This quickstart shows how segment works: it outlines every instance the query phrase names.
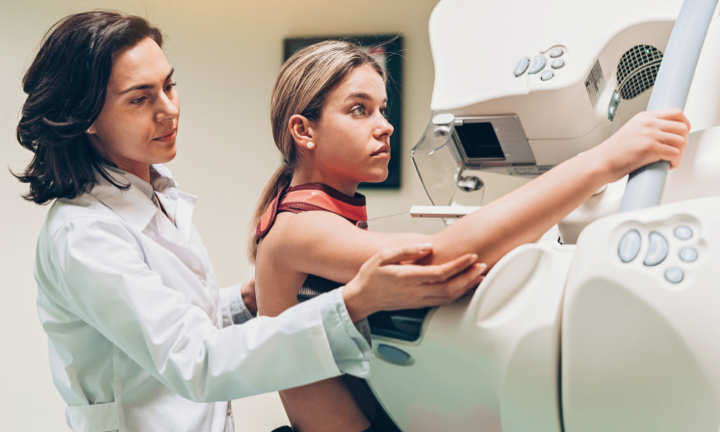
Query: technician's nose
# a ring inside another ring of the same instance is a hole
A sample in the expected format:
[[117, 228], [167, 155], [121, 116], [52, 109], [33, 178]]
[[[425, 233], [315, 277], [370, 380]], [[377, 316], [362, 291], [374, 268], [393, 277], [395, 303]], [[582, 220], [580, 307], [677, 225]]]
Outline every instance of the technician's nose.
[[177, 119], [179, 115], [179, 102], [177, 94], [171, 95], [171, 97], [167, 94], [163, 92], [160, 98], [159, 103], [158, 111], [156, 115], [156, 121], [161, 122], [167, 119]]

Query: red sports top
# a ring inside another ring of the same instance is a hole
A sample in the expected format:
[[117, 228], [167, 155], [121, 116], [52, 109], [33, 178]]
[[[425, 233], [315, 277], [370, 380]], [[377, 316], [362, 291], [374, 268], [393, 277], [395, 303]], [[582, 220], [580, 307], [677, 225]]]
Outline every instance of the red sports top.
[[288, 188], [283, 188], [278, 195], [272, 202], [258, 224], [256, 232], [256, 242], [260, 241], [271, 229], [278, 213], [286, 211], [297, 213], [308, 211], [328, 211], [343, 217], [361, 229], [367, 229], [366, 197], [357, 192], [352, 198], [329, 186], [318, 183], [311, 183]]

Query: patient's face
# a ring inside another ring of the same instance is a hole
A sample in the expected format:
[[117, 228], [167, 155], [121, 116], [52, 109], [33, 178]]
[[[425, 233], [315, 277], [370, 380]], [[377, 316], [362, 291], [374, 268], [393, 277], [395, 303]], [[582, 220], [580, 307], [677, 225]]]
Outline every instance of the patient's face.
[[313, 140], [316, 145], [315, 154], [315, 168], [321, 170], [324, 174], [344, 183], [375, 182], [383, 181], [388, 176], [388, 164], [390, 157], [390, 137], [393, 132], [393, 126], [386, 120], [387, 98], [385, 84], [376, 70], [368, 64], [357, 68], [353, 71], [330, 92], [321, 113], [320, 119], [312, 124]]

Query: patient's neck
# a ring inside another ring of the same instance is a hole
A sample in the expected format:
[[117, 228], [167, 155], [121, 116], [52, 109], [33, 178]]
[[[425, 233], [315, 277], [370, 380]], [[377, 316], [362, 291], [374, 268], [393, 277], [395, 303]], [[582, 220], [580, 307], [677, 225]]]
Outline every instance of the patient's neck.
[[297, 167], [294, 172], [290, 186], [296, 186], [311, 183], [321, 183], [331, 187], [349, 196], [353, 196], [356, 192], [359, 182], [339, 179], [335, 176], [324, 175], [321, 171], [309, 169], [302, 167]]

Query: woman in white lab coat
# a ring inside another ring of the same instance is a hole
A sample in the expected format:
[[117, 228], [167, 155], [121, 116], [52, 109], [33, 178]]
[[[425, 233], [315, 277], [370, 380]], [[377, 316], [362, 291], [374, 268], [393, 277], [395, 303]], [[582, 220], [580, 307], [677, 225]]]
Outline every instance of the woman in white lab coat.
[[173, 70], [163, 54], [161, 33], [141, 18], [100, 11], [67, 16], [50, 30], [22, 83], [28, 95], [17, 130], [18, 141], [35, 154], [31, 164], [16, 176], [31, 187], [25, 197], [41, 205], [54, 200], [39, 236], [36, 261], [39, 317], [49, 339], [50, 364], [54, 382], [67, 404], [66, 421], [73, 431], [233, 431], [229, 400], [249, 395], [293, 387], [346, 373], [366, 377], [371, 348], [352, 323], [376, 311], [440, 304], [453, 300], [479, 281], [482, 266], [473, 263], [478, 257], [470, 253], [441, 266], [400, 266], [399, 262], [428, 255], [431, 244], [382, 252], [368, 261], [358, 275], [344, 287], [292, 308], [275, 318], [252, 318], [253, 285], [231, 287], [220, 294], [208, 254], [191, 220], [195, 198], [178, 190], [170, 172], [161, 164], [174, 159], [180, 102], [172, 80]]

